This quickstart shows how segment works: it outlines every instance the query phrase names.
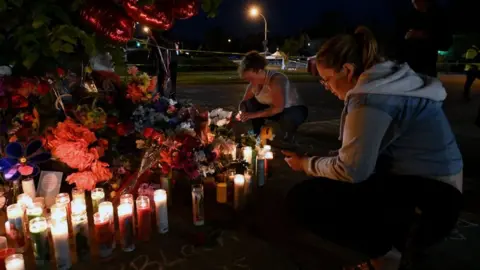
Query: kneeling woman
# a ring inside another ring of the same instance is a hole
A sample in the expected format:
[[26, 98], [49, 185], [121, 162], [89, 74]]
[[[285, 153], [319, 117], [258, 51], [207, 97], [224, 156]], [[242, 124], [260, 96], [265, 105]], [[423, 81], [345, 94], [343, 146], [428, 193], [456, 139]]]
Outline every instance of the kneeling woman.
[[[447, 93], [439, 80], [417, 74], [406, 64], [401, 65], [385, 60], [377, 54], [377, 43], [371, 33], [365, 28], [361, 28], [353, 35], [340, 35], [326, 42], [317, 54], [317, 68], [325, 86], [340, 99], [346, 101], [342, 115], [340, 137], [342, 144], [337, 156], [323, 157], [304, 157], [285, 151], [286, 161], [292, 169], [305, 172], [315, 178], [302, 182], [291, 190], [287, 199], [293, 215], [305, 226], [325, 238], [368, 256], [371, 260], [364, 266], [352, 269], [380, 269], [384, 256], [394, 247], [400, 251], [424, 249], [447, 236], [456, 223], [461, 206], [462, 174], [463, 162], [453, 132], [441, 107]], [[413, 243], [414, 247], [409, 247], [407, 243]]]
[[241, 116], [243, 122], [250, 120], [252, 121], [253, 131], [258, 136], [262, 127], [267, 119], [279, 122], [281, 131], [284, 139], [289, 141], [293, 139], [294, 134], [299, 126], [306, 120], [308, 113], [307, 107], [302, 104], [295, 88], [291, 85], [289, 80], [284, 74], [274, 71], [266, 70], [267, 63], [266, 59], [257, 52], [249, 52], [243, 59], [239, 67], [239, 73], [242, 78], [250, 82], [240, 106]]

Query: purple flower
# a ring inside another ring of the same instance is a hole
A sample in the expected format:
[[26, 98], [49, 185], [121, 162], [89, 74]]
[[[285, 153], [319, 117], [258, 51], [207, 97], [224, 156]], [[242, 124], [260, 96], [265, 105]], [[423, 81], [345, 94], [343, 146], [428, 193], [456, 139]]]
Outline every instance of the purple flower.
[[34, 176], [38, 174], [40, 170], [37, 164], [47, 161], [51, 158], [51, 154], [47, 152], [42, 151], [42, 141], [36, 140], [28, 144], [24, 150], [23, 145], [17, 142], [10, 143], [7, 145], [5, 151], [7, 157], [0, 159], [0, 172], [2, 172], [6, 180], [12, 181], [17, 180], [22, 176]]

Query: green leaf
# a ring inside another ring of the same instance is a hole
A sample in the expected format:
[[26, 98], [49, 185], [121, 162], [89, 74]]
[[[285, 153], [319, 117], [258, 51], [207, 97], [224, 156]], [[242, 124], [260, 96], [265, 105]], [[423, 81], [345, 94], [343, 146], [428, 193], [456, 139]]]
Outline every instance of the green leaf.
[[45, 24], [48, 24], [50, 22], [50, 18], [42, 14], [43, 15], [36, 16], [33, 21], [32, 26], [34, 29], [38, 29], [39, 28]]
[[72, 53], [74, 52], [74, 48], [71, 44], [65, 43], [61, 46], [60, 51], [67, 53]]
[[53, 52], [59, 52], [62, 46], [62, 42], [61, 40], [58, 40], [54, 41], [54, 42], [50, 44], [50, 47]]
[[23, 4], [23, 0], [10, 0], [8, 1], [17, 7], [21, 7]]
[[39, 57], [40, 56], [36, 53], [31, 53], [26, 56], [22, 63], [27, 69], [30, 69], [38, 59]]
[[7, 9], [7, 4], [5, 0], [0, 0], [0, 12], [1, 12]]
[[71, 37], [67, 35], [63, 35], [58, 38], [60, 39], [71, 44], [75, 45], [77, 42], [77, 40], [76, 39]]

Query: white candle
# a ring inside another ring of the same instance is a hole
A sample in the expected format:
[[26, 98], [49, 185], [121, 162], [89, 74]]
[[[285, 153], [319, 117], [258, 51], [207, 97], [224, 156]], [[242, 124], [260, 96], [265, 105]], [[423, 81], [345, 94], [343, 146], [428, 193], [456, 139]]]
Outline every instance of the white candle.
[[33, 203], [35, 204], [37, 203], [42, 205], [42, 208], [45, 208], [45, 198], [43, 197], [37, 197], [33, 199]]
[[72, 200], [71, 205], [71, 216], [73, 232], [75, 243], [76, 252], [79, 260], [81, 261], [85, 261], [88, 259], [90, 252], [89, 230], [87, 213], [86, 208], [86, 204], [84, 198], [77, 197]]
[[121, 203], [117, 208], [117, 210], [119, 225], [120, 236], [122, 249], [126, 252], [130, 252], [135, 249], [134, 238], [134, 229], [133, 214], [133, 210], [130, 203]]
[[72, 192], [72, 200], [76, 199], [77, 198], [85, 200], [86, 199], [85, 196], [85, 190], [81, 189], [82, 188], [75, 187], [74, 189], [73, 187], [71, 194]]
[[252, 189], [252, 172], [251, 170], [247, 170], [244, 174], [245, 182], [244, 189], [244, 193], [245, 195], [249, 195], [251, 193]]
[[53, 220], [67, 220], [67, 212], [66, 205], [62, 204], [55, 204], [50, 207], [51, 218]]
[[43, 205], [42, 205], [39, 203], [34, 203], [26, 209], [26, 212], [27, 218], [29, 221], [36, 217], [41, 217], [43, 214]]
[[273, 152], [269, 151], [267, 151], [266, 153], [265, 151], [264, 158], [268, 160], [272, 160], [273, 158]]
[[32, 219], [29, 224], [30, 237], [34, 254], [35, 259], [37, 266], [42, 266], [48, 263], [50, 259], [50, 254], [48, 236], [48, 225], [47, 220], [43, 217], [37, 217]]
[[56, 219], [51, 221], [51, 232], [55, 254], [56, 263], [57, 269], [62, 270], [70, 269], [72, 265], [71, 260], [69, 243], [68, 226], [68, 222], [64, 219]]
[[5, 260], [5, 266], [6, 270], [25, 270], [25, 266], [24, 259], [22, 254], [15, 254], [8, 256]]
[[95, 188], [91, 193], [92, 204], [93, 212], [94, 213], [98, 212], [98, 207], [100, 203], [104, 201], [105, 195], [104, 190], [101, 188]]
[[61, 193], [56, 196], [56, 204], [63, 205], [66, 207], [67, 211], [67, 213], [70, 213], [70, 197], [68, 193]]
[[247, 146], [243, 148], [243, 157], [246, 162], [250, 164], [252, 163], [252, 155], [253, 151], [251, 147], [249, 146]]
[[234, 180], [234, 207], [235, 209], [239, 209], [241, 207], [243, 200], [243, 193], [244, 189], [245, 181], [244, 175], [238, 174], [236, 174]]
[[33, 200], [32, 199], [28, 194], [24, 193], [23, 193], [17, 196], [17, 204], [25, 211], [27, 207], [32, 205], [33, 204]]
[[216, 194], [217, 202], [220, 203], [227, 203], [227, 183], [225, 182], [221, 182], [216, 184]]
[[263, 147], [264, 151], [271, 151], [271, 146], [270, 145], [266, 145]]
[[32, 198], [32, 199], [36, 197], [36, 194], [34, 180], [33, 178], [29, 178], [22, 180], [22, 188], [23, 192]]
[[157, 228], [159, 233], [167, 233], [169, 228], [168, 223], [168, 216], [167, 199], [167, 195], [166, 191], [162, 189], [155, 190], [154, 197], [156, 216]]
[[17, 252], [24, 252], [25, 242], [24, 219], [24, 211], [19, 204], [12, 204], [7, 207], [7, 216], [8, 220], [5, 224], [7, 237], [8, 236], [15, 245]]

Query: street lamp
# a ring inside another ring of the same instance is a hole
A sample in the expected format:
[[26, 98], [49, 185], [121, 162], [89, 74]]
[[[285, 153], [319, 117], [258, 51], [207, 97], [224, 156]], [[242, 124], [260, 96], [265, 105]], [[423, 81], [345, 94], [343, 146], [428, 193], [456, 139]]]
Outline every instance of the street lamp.
[[228, 43], [231, 43], [231, 39], [228, 39]]
[[249, 12], [251, 17], [255, 17], [260, 16], [263, 18], [264, 22], [264, 27], [265, 25], [264, 32], [264, 39], [263, 43], [265, 52], [265, 58], [267, 55], [268, 49], [267, 45], [268, 45], [267, 33], [268, 29], [267, 25], [267, 21], [264, 15], [260, 13], [259, 9], [256, 7], [254, 6], [250, 8]]

